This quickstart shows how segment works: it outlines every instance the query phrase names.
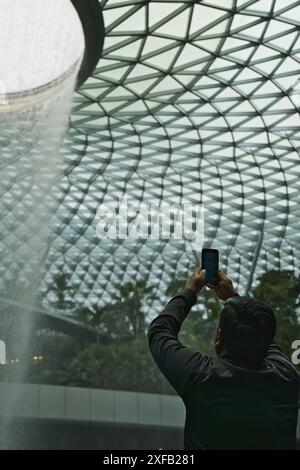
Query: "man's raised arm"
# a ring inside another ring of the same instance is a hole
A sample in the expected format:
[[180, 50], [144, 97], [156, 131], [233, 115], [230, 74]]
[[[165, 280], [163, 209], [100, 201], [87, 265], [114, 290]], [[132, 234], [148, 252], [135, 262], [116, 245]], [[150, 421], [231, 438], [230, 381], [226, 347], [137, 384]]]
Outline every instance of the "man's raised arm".
[[178, 338], [179, 331], [192, 306], [197, 302], [197, 293], [201, 290], [204, 285], [205, 271], [199, 268], [188, 281], [185, 290], [174, 297], [170, 300], [160, 315], [153, 320], [148, 330], [149, 348], [154, 359], [161, 371], [180, 396], [182, 396], [188, 379], [192, 373], [200, 364], [204, 360], [209, 360], [199, 352], [195, 352], [182, 345]]

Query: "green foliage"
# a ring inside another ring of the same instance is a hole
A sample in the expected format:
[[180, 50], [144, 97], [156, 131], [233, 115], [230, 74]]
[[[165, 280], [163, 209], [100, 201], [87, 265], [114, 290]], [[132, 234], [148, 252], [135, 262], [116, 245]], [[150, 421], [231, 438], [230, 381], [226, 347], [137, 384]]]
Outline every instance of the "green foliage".
[[[146, 336], [141, 336], [130, 341], [107, 344], [97, 343], [89, 344], [85, 349], [80, 350], [71, 338], [53, 338], [48, 344], [44, 344], [38, 353], [44, 355], [44, 362], [32, 364], [25, 379], [38, 383], [87, 387], [158, 393], [174, 393], [174, 391], [161, 374], [153, 360], [149, 350]], [[52, 355], [54, 350], [56, 354]]]
[[[154, 362], [149, 351], [146, 333], [146, 318], [144, 306], [145, 301], [154, 301], [156, 297], [152, 286], [148, 286], [146, 280], [139, 280], [136, 284], [128, 283], [120, 287], [119, 291], [113, 296], [113, 303], [104, 307], [94, 305], [78, 308], [75, 312], [75, 317], [81, 324], [97, 332], [97, 343], [87, 344], [81, 349], [77, 346], [84, 343], [65, 336], [59, 336], [49, 339], [46, 331], [44, 337], [45, 342], [41, 341], [38, 353], [44, 357], [43, 362], [32, 366], [29, 371], [28, 380], [32, 379], [36, 382], [67, 385], [96, 387], [112, 389], [175, 393], [163, 377]], [[69, 289], [67, 280], [63, 275], [55, 280], [54, 291], [62, 307], [64, 300], [64, 293]], [[43, 331], [39, 339], [43, 339]]]
[[67, 296], [74, 296], [74, 290], [72, 289], [69, 275], [63, 272], [62, 273], [55, 275], [53, 279], [53, 283], [51, 289], [51, 291], [54, 295], [56, 299], [53, 306], [59, 310], [63, 310], [69, 307], [67, 300]]
[[68, 384], [67, 379], [69, 376], [69, 364], [81, 351], [81, 344], [75, 339], [65, 335], [57, 335], [50, 331], [45, 331], [44, 330], [36, 334], [34, 340], [31, 350], [31, 358], [34, 356], [41, 356], [43, 361], [30, 361], [26, 370], [26, 374], [24, 378], [27, 382], [61, 385]]
[[157, 298], [153, 291], [153, 287], [147, 285], [146, 280], [139, 280], [134, 284], [130, 282], [120, 287], [118, 292], [113, 295], [113, 303], [104, 307], [99, 307], [95, 305], [78, 309], [76, 313], [76, 318], [85, 325], [91, 327], [98, 333], [99, 339], [104, 336], [111, 340], [121, 339], [122, 340], [136, 338], [140, 335], [145, 333], [146, 329], [146, 316], [144, 306], [144, 301], [153, 301]]
[[185, 289], [186, 281], [187, 281], [187, 277], [186, 273], [180, 273], [168, 284], [165, 294], [169, 297], [176, 295], [179, 292]]
[[92, 387], [96, 388], [111, 389], [146, 392], [162, 392], [165, 390], [172, 393], [171, 387], [167, 385], [152, 358], [149, 351], [146, 337], [144, 336], [125, 343], [116, 342], [109, 345], [105, 345], [98, 343], [92, 344], [78, 354], [74, 359], [69, 362], [65, 377], [63, 383], [74, 386]]
[[153, 301], [157, 298], [153, 291], [153, 286], [147, 286], [147, 280], [139, 280], [134, 284], [130, 282], [121, 287], [117, 296], [118, 303], [123, 306], [123, 311], [124, 311], [130, 325], [130, 329], [134, 337], [144, 333], [146, 328], [145, 317], [145, 313], [143, 310], [143, 301]]
[[294, 340], [300, 339], [300, 324], [299, 311], [300, 279], [295, 277], [290, 271], [277, 271], [273, 270], [265, 273], [259, 278], [259, 285], [252, 290], [252, 295], [260, 300], [264, 302], [272, 308], [276, 316], [277, 322], [277, 329], [276, 340], [282, 347], [286, 355], [290, 358], [293, 351], [290, 346]]
[[[76, 317], [84, 326], [97, 332], [97, 342], [92, 344], [75, 340], [64, 335], [49, 337], [49, 333], [40, 332], [37, 354], [44, 356], [42, 363], [33, 365], [29, 370], [28, 380], [44, 383], [160, 393], [174, 393], [173, 389], [165, 380], [150, 355], [146, 336], [147, 324], [145, 304], [156, 300], [152, 286], [148, 286], [146, 280], [140, 280], [136, 284], [128, 283], [120, 287], [119, 291], [112, 296], [112, 304], [102, 307], [95, 305], [76, 309]], [[262, 300], [272, 307], [277, 317], [278, 325], [277, 341], [281, 344], [287, 355], [291, 356], [291, 342], [300, 338], [299, 316], [296, 311], [299, 307], [300, 281], [287, 272], [270, 271], [261, 276], [258, 286], [252, 291], [252, 295]], [[208, 353], [212, 353], [212, 339], [218, 320], [221, 306], [213, 291], [205, 288], [198, 295], [198, 302], [185, 321], [179, 336], [185, 346]], [[56, 280], [54, 287], [58, 293], [57, 298], [63, 308], [65, 294], [70, 292], [69, 283], [63, 277]], [[184, 275], [170, 283], [166, 292], [169, 298], [184, 289], [186, 280]]]

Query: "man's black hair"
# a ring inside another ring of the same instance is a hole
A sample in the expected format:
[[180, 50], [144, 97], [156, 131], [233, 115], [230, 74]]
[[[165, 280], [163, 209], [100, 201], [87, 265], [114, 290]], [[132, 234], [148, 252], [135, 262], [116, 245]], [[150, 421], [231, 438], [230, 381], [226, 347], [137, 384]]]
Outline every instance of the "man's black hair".
[[219, 326], [221, 330], [225, 350], [231, 359], [245, 366], [254, 367], [262, 362], [274, 337], [276, 330], [276, 319], [272, 309], [262, 302], [256, 299], [248, 297], [235, 297], [226, 302], [221, 312]]

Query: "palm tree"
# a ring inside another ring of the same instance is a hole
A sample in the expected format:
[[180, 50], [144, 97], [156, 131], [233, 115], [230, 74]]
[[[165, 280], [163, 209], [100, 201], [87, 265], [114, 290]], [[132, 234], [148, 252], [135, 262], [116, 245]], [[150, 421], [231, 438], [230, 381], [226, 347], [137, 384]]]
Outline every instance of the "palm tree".
[[65, 311], [73, 307], [74, 309], [74, 304], [67, 299], [74, 295], [74, 290], [71, 285], [70, 277], [67, 273], [63, 272], [58, 274], [53, 277], [53, 282], [51, 288], [51, 293], [55, 296], [55, 301], [50, 302], [55, 309]]
[[153, 301], [157, 299], [157, 296], [152, 285], [148, 287], [146, 279], [142, 279], [135, 283], [129, 282], [120, 287], [119, 293], [116, 296], [118, 303], [123, 309], [128, 318], [131, 330], [134, 337], [144, 334], [146, 329], [145, 314], [143, 307], [143, 302]]
[[105, 337], [111, 340], [119, 339], [124, 340], [133, 339], [146, 333], [146, 324], [145, 317], [144, 302], [154, 301], [157, 297], [152, 286], [148, 286], [146, 280], [142, 279], [135, 283], [129, 282], [120, 287], [118, 291], [112, 295], [112, 303], [102, 306], [95, 304], [81, 307], [76, 310], [76, 318], [86, 326], [97, 331], [98, 340]]

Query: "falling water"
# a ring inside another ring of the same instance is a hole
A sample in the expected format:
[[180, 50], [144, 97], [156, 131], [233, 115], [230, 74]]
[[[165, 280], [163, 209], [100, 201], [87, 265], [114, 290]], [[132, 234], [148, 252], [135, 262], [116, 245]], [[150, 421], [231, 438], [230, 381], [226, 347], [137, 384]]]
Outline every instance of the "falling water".
[[[73, 93], [78, 70], [78, 66], [55, 85], [36, 94], [19, 96], [17, 102], [0, 102], [0, 219], [1, 223], [0, 238], [0, 338], [6, 342], [9, 357], [15, 358], [17, 362], [7, 380], [11, 382], [21, 383], [24, 379], [29, 358], [32, 334], [36, 319], [34, 306], [37, 300], [40, 277], [48, 247], [49, 223], [53, 207], [53, 188], [61, 176], [62, 168], [62, 158], [61, 145], [68, 126]], [[16, 385], [14, 393], [0, 406], [6, 410], [5, 422], [1, 429], [0, 447], [5, 449], [12, 448], [27, 448], [30, 444], [30, 436], [24, 436], [22, 427], [16, 425], [13, 418], [14, 409], [18, 400], [20, 386]], [[10, 365], [5, 368], [10, 372]]]

